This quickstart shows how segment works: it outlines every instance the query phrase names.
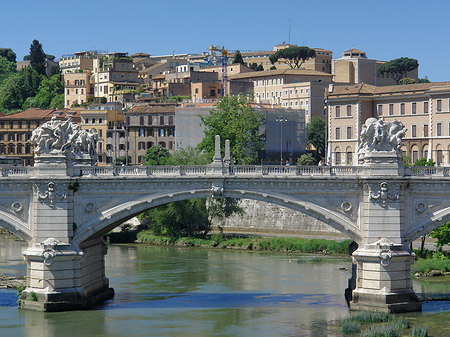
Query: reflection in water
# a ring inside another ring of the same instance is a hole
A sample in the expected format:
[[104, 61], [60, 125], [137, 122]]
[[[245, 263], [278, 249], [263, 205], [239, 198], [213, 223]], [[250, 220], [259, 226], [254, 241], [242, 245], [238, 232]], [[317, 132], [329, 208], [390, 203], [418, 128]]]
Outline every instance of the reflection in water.
[[[330, 331], [327, 325], [331, 321], [345, 317], [349, 314], [343, 295], [349, 275], [350, 259], [319, 263], [299, 261], [296, 255], [235, 251], [158, 247], [132, 246], [110, 246], [106, 260], [107, 275], [116, 293], [116, 297], [97, 308], [87, 311], [48, 313], [17, 310], [15, 291], [0, 290], [0, 335], [40, 337], [73, 336], [275, 336], [297, 336], [340, 335], [339, 331]], [[1, 255], [0, 268], [12, 274], [25, 274], [20, 244], [16, 242], [5, 244], [0, 246]]]

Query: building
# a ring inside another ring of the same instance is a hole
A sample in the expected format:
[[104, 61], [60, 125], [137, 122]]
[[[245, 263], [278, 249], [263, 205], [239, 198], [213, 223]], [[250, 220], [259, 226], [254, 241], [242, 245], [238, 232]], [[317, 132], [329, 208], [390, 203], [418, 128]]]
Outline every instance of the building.
[[175, 149], [175, 125], [174, 121], [176, 104], [167, 103], [155, 104], [142, 105], [136, 106], [125, 112], [125, 124], [127, 141], [128, 145], [128, 164], [138, 164], [142, 163], [146, 151], [153, 146], [158, 145], [169, 150], [172, 154]]
[[73, 110], [60, 110], [50, 109], [46, 110], [38, 109], [29, 109], [22, 112], [8, 115], [0, 116], [0, 156], [19, 157], [23, 159], [24, 165], [34, 165], [34, 143], [31, 141], [32, 133], [37, 127], [48, 121], [54, 116], [59, 119], [64, 119], [69, 116], [75, 123], [80, 123], [80, 116], [78, 112]]
[[327, 158], [334, 165], [357, 165], [357, 151], [361, 142], [360, 135], [362, 126], [369, 117], [382, 118], [386, 121], [399, 120], [407, 127], [407, 133], [402, 143], [402, 150], [413, 162], [422, 158], [431, 159], [439, 165], [450, 166], [450, 82], [437, 82], [420, 84], [385, 86], [375, 86], [362, 83], [351, 85], [334, 86], [329, 93], [327, 102], [328, 110]]
[[93, 59], [98, 57], [101, 55], [96, 51], [84, 51], [80, 52], [77, 52], [73, 54], [67, 54], [62, 56], [59, 60], [59, 66], [62, 74], [65, 75], [69, 73], [73, 73], [82, 72], [86, 70], [91, 70], [92, 72], [93, 66]]
[[[49, 77], [56, 73], [55, 70], [58, 65], [58, 63], [52, 60], [47, 58], [44, 63], [45, 69], [45, 74], [48, 78]], [[24, 68], [29, 67], [31, 67], [31, 61], [29, 60], [26, 60], [22, 61], [18, 61], [17, 64], [17, 71], [19, 71]]]
[[324, 105], [325, 94], [332, 79], [332, 75], [327, 73], [312, 70], [298, 69], [287, 69], [283, 70], [274, 70], [245, 73], [229, 77], [230, 82], [238, 81], [241, 82], [245, 81], [253, 83], [253, 95], [255, 103], [264, 104], [272, 104], [282, 108], [301, 109], [305, 111], [306, 123], [309, 123], [311, 117], [314, 116], [325, 118]]
[[67, 72], [64, 76], [64, 87], [65, 85], [64, 96], [65, 108], [69, 108], [73, 106], [78, 106], [88, 102], [93, 99], [94, 93], [93, 87], [90, 80], [91, 74], [90, 70], [85, 70], [81, 72]]
[[[357, 83], [364, 83], [379, 86], [392, 85], [396, 85], [396, 82], [390, 74], [378, 74], [378, 68], [386, 62], [372, 59], [368, 59], [366, 53], [363, 51], [354, 48], [344, 52], [340, 59], [336, 59], [332, 61], [332, 74], [334, 75], [333, 80], [335, 84], [344, 83], [350, 84]], [[408, 72], [406, 77], [413, 78], [417, 83], [418, 77], [418, 69]]]
[[80, 111], [81, 123], [82, 128], [87, 130], [94, 129], [96, 130], [98, 135], [97, 146], [97, 161], [99, 165], [106, 164], [112, 164], [116, 158], [125, 157], [127, 149], [126, 144], [126, 133], [124, 123], [124, 117], [122, 109], [122, 104], [118, 103], [108, 103], [104, 104], [92, 104], [87, 107], [87, 109]]
[[[283, 164], [287, 161], [294, 163], [299, 156], [305, 152], [305, 115], [303, 110], [297, 110], [274, 107], [268, 105], [252, 104], [253, 109], [260, 113], [265, 117], [260, 131], [261, 137], [265, 142], [264, 150], [259, 153], [259, 159], [262, 163]], [[214, 104], [185, 104], [175, 109], [175, 143], [176, 149], [189, 147], [187, 146], [195, 147], [201, 142], [204, 136], [204, 126], [201, 122], [201, 116], [207, 116], [215, 106]]]

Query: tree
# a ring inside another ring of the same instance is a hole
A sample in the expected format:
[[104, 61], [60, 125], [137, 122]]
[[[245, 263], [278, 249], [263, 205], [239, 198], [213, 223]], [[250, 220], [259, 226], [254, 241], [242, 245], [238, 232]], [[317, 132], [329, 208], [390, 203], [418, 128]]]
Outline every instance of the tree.
[[[53, 100], [59, 95], [64, 96], [64, 84], [60, 80], [59, 75], [55, 75], [49, 78], [43, 78], [39, 86], [38, 92], [35, 97], [29, 97], [25, 102], [21, 108], [26, 109], [32, 107], [44, 109], [53, 108], [62, 108], [57, 100]], [[60, 100], [60, 98], [57, 99]]]
[[270, 62], [273, 64], [280, 61], [281, 58], [282, 62], [289, 65], [293, 69], [299, 69], [304, 62], [308, 59], [313, 58], [316, 56], [315, 50], [310, 48], [306, 46], [299, 47], [292, 47], [279, 50], [273, 54], [269, 58]]
[[0, 56], [0, 85], [7, 78], [12, 74], [17, 72], [17, 70], [16, 63], [9, 61], [6, 57]]
[[314, 146], [316, 149], [319, 156], [324, 156], [325, 152], [325, 134], [326, 136], [325, 121], [318, 117], [312, 117], [310, 123], [306, 127], [306, 142]]
[[439, 251], [442, 251], [443, 246], [447, 244], [450, 244], [450, 222], [447, 222], [430, 232], [430, 236], [433, 238], [437, 239], [436, 243], [436, 247], [438, 247]]
[[381, 65], [378, 69], [378, 74], [384, 74], [386, 73], [391, 74], [396, 83], [399, 84], [399, 81], [406, 76], [407, 72], [413, 71], [413, 70], [417, 69], [419, 65], [417, 60], [415, 59], [405, 57], [401, 57], [387, 62]]
[[422, 159], [417, 159], [413, 166], [435, 166], [435, 162], [431, 159], [427, 160], [426, 158], [420, 158]]
[[166, 162], [167, 165], [205, 165], [211, 163], [210, 159], [207, 153], [199, 150], [199, 149], [188, 146], [189, 147], [178, 149], [180, 150], [175, 151], [173, 155], [168, 158]]
[[159, 145], [157, 146], [153, 146], [149, 148], [144, 156], [144, 164], [147, 165], [166, 165], [167, 161], [170, 156], [170, 154], [168, 150]]
[[5, 58], [10, 62], [16, 63], [16, 55], [13, 51], [12, 49], [8, 48], [0, 48], [0, 56]]
[[256, 63], [252, 63], [249, 65], [249, 69], [250, 68], [256, 71], [263, 71], [264, 69], [265, 68], [261, 65], [263, 64], [259, 64], [259, 65]]
[[34, 97], [38, 91], [41, 80], [42, 81], [43, 77], [37, 73], [33, 68], [27, 67], [11, 75], [6, 79], [3, 82], [0, 87], [0, 111], [7, 112], [22, 109], [22, 106], [28, 97]]
[[33, 41], [30, 47], [30, 64], [32, 68], [36, 70], [38, 74], [44, 75], [46, 74], [45, 67], [45, 63], [46, 59], [45, 54], [43, 50], [42, 45], [38, 40], [33, 40]]
[[234, 56], [233, 62], [231, 63], [236, 64], [244, 64], [244, 60], [243, 59], [240, 51], [238, 50], [236, 50]]
[[314, 157], [311, 153], [307, 153], [302, 155], [298, 158], [297, 165], [302, 166], [309, 166], [316, 165], [317, 163], [316, 159]]
[[403, 78], [399, 80], [398, 84], [401, 85], [405, 85], [414, 84], [417, 82], [414, 79], [410, 78]]
[[221, 149], [223, 157], [225, 140], [230, 140], [230, 151], [232, 159], [236, 164], [249, 164], [257, 162], [258, 151], [262, 149], [264, 145], [260, 138], [259, 131], [263, 116], [258, 112], [253, 110], [248, 99], [240, 95], [238, 96], [225, 96], [218, 102], [215, 108], [210, 111], [209, 115], [201, 118], [202, 122], [205, 126], [204, 132], [205, 136], [198, 146], [198, 150], [203, 150], [207, 152], [211, 161], [214, 155], [215, 143], [215, 136], [220, 134], [221, 140]]
[[424, 77], [426, 78], [420, 78], [418, 79], [418, 83], [431, 83], [431, 82], [428, 78]]

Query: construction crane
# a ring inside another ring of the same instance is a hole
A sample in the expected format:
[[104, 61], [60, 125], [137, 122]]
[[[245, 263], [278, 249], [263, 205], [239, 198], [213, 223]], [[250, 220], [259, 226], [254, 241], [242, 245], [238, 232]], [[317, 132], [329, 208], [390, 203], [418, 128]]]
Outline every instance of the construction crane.
[[209, 48], [210, 52], [221, 52], [222, 58], [222, 97], [226, 96], [228, 92], [228, 79], [227, 74], [228, 54], [228, 50], [223, 47], [223, 45], [220, 49], [218, 46], [210, 45]]

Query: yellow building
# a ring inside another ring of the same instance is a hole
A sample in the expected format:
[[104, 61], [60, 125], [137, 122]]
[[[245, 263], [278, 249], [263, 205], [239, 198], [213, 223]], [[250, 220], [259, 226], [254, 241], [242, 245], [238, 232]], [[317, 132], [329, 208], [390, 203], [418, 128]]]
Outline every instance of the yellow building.
[[65, 108], [69, 108], [75, 105], [81, 105], [89, 101], [89, 99], [93, 97], [93, 89], [91, 86], [90, 79], [91, 73], [88, 69], [82, 72], [68, 73], [64, 74], [64, 84], [65, 88], [64, 92], [65, 100]]
[[355, 165], [357, 161], [357, 150], [360, 143], [360, 134], [362, 126], [369, 117], [382, 118], [386, 121], [399, 120], [407, 127], [407, 133], [403, 141], [402, 152], [411, 158], [412, 163], [421, 158], [431, 159], [439, 165], [450, 166], [450, 82], [437, 82], [420, 84], [387, 86], [379, 87], [361, 83], [352, 85], [335, 85], [328, 95], [328, 129], [327, 158], [334, 165]]

